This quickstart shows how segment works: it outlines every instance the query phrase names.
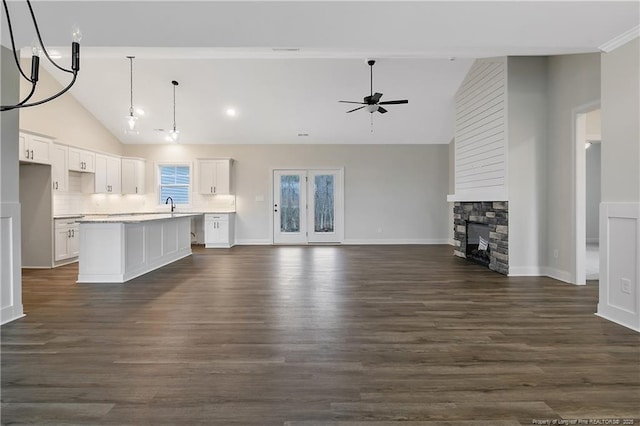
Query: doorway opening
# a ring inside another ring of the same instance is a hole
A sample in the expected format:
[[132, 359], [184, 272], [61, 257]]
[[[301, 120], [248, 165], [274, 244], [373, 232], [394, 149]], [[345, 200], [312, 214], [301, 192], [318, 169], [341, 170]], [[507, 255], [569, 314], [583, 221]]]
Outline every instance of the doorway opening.
[[342, 243], [344, 238], [344, 232], [343, 169], [278, 169], [273, 171], [273, 244]]
[[574, 245], [575, 251], [574, 260], [574, 283], [580, 285], [586, 284], [586, 280], [599, 280], [599, 222], [600, 191], [601, 135], [600, 108], [598, 103], [586, 105], [575, 113], [575, 143], [574, 147], [575, 181], [575, 197], [574, 206], [575, 228], [574, 232], [575, 238]]

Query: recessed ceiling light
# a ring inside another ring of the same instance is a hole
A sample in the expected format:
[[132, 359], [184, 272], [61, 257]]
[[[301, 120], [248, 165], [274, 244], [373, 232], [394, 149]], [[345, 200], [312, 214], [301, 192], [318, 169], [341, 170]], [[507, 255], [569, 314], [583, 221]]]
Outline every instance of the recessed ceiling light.
[[228, 117], [236, 117], [237, 113], [236, 109], [232, 108], [227, 108], [225, 112]]

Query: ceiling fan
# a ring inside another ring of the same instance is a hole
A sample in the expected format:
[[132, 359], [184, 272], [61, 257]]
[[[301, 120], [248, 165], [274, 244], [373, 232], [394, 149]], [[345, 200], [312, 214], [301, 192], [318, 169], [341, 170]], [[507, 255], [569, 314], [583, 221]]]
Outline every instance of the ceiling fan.
[[338, 101], [344, 103], [359, 104], [364, 105], [353, 109], [346, 112], [349, 113], [365, 108], [371, 113], [377, 111], [384, 114], [388, 111], [380, 105], [404, 104], [408, 103], [408, 100], [396, 100], [379, 102], [383, 94], [381, 93], [373, 93], [373, 65], [375, 64], [375, 60], [369, 60], [368, 64], [370, 67], [370, 95], [363, 98], [363, 102], [349, 101]]

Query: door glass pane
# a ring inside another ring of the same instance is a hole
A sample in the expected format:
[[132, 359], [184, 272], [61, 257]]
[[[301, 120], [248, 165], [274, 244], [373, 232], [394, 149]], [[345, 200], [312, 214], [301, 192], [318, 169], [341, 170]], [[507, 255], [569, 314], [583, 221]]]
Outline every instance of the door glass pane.
[[280, 232], [300, 232], [300, 175], [284, 175], [280, 177]]
[[334, 232], [334, 175], [316, 175], [314, 182], [314, 204], [315, 208], [314, 215], [314, 229], [316, 233], [321, 233]]

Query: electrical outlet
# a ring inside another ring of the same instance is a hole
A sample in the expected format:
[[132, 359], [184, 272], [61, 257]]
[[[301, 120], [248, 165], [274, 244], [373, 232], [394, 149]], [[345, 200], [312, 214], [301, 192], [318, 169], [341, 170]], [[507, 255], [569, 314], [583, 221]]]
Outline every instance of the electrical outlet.
[[620, 281], [621, 287], [621, 292], [628, 294], [631, 294], [631, 283], [629, 279], [621, 278]]
[[553, 255], [556, 260], [559, 256], [559, 252], [558, 249], [554, 249], [553, 254]]

